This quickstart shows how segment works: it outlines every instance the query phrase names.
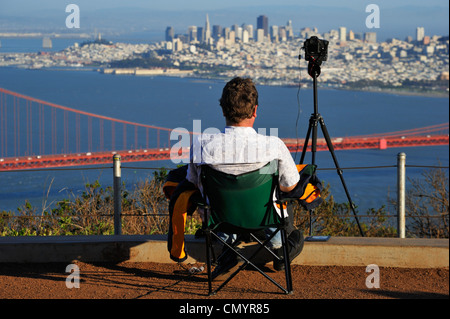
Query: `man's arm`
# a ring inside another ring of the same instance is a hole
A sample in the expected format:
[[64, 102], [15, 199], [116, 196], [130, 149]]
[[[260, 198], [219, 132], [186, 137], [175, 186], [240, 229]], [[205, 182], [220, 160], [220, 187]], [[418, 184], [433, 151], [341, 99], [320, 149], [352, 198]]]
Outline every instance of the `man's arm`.
[[280, 190], [283, 192], [287, 193], [293, 190], [294, 190], [298, 183], [295, 184], [287, 187], [280, 185]]
[[290, 152], [282, 140], [278, 139], [279, 143], [279, 148], [278, 146], [279, 154], [278, 163], [279, 167], [280, 181], [279, 186], [281, 191], [287, 193], [295, 189], [297, 185], [300, 178], [299, 177], [298, 171]]

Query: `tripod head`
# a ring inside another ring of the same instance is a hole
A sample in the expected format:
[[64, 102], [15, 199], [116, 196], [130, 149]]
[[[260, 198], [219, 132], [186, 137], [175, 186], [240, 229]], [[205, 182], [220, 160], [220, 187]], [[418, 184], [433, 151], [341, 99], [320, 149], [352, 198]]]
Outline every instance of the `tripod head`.
[[320, 74], [321, 73], [320, 64], [318, 64], [313, 62], [309, 62], [308, 65], [308, 74], [313, 78], [318, 77]]
[[[328, 47], [329, 41], [320, 39], [316, 36], [312, 36], [304, 42], [304, 46], [301, 48], [305, 50], [305, 60], [309, 61], [308, 68], [308, 74], [312, 77], [318, 77], [321, 71], [320, 68], [322, 62], [327, 60], [328, 51]], [[301, 56], [298, 57], [301, 59]]]

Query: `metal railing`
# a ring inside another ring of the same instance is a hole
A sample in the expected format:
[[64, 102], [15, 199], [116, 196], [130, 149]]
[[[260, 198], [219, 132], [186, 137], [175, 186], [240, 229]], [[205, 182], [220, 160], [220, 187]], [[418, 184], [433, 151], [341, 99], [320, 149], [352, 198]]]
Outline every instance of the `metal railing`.
[[[402, 152], [397, 155], [397, 165], [395, 166], [360, 167], [348, 168], [349, 169], [357, 169], [382, 168], [397, 167], [397, 212], [398, 210], [397, 219], [397, 233], [399, 238], [406, 238], [406, 166], [406, 154]], [[120, 220], [120, 197], [120, 177], [121, 173], [120, 164], [120, 155], [114, 155], [114, 197], [118, 199], [114, 206], [115, 207], [114, 216], [114, 228], [116, 234], [120, 234], [121, 225]], [[425, 166], [419, 166], [415, 165], [410, 167], [446, 168], [449, 167]]]
[[[406, 154], [402, 152], [397, 155], [397, 165], [361, 167], [356, 167], [340, 168], [343, 170], [366, 169], [393, 168], [397, 168], [397, 194], [396, 203], [397, 215], [390, 215], [386, 217], [397, 217], [397, 233], [399, 238], [406, 238], [406, 167], [427, 168], [444, 168], [448, 169], [448, 166], [432, 166], [410, 165], [406, 165]], [[158, 170], [163, 168], [161, 167], [135, 167], [127, 166], [123, 167], [121, 161], [121, 157], [118, 153], [113, 156], [113, 171], [114, 211], [112, 216], [114, 221], [114, 235], [122, 235], [122, 217], [127, 216], [122, 214], [121, 208], [122, 206], [122, 169], [143, 169]], [[85, 170], [100, 169], [98, 168], [66, 168], [62, 169], [40, 169], [28, 170], [28, 172], [39, 171], [52, 171], [75, 170]], [[316, 170], [335, 170], [335, 168], [319, 168]], [[109, 169], [112, 167], [105, 167], [101, 169]], [[365, 216], [357, 214], [360, 218]], [[111, 214], [107, 214], [106, 216], [111, 216]], [[8, 172], [16, 172], [14, 171], [5, 171]]]

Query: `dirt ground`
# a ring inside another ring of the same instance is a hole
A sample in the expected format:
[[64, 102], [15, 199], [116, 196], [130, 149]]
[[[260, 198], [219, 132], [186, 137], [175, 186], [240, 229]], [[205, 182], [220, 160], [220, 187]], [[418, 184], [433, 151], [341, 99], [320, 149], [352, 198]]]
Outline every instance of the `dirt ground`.
[[[194, 299], [209, 300], [222, 299], [245, 300], [250, 299], [271, 300], [326, 299], [449, 299], [449, 269], [423, 269], [379, 268], [379, 288], [368, 288], [365, 281], [372, 272], [366, 272], [366, 267], [308, 266], [292, 265], [294, 292], [290, 295], [284, 294], [254, 270], [249, 269], [242, 272], [215, 296], [207, 297], [207, 279], [206, 270], [196, 274], [190, 274], [188, 269], [194, 266], [198, 268], [204, 265], [142, 263], [94, 264], [76, 261], [80, 274], [79, 288], [68, 288], [65, 284], [73, 285], [75, 281], [70, 278], [71, 273], [65, 271], [68, 265], [56, 263], [48, 264], [0, 264], [0, 299], [142, 299], [179, 300]], [[283, 272], [274, 272], [269, 263], [264, 269], [276, 279], [283, 280]]]

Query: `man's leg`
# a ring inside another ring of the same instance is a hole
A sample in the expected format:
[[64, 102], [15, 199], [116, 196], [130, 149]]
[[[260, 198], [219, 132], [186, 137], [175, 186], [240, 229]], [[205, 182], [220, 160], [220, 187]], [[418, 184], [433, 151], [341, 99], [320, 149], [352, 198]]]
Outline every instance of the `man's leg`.
[[[286, 229], [287, 236], [289, 237], [292, 232], [297, 229], [294, 225], [294, 213], [293, 208], [291, 204], [288, 204], [287, 209], [287, 213], [288, 215]], [[273, 250], [277, 249], [282, 247], [281, 234], [279, 231], [271, 240], [269, 244], [270, 248]], [[266, 232], [265, 233], [267, 238], [271, 236], [276, 229], [277, 228], [269, 228], [264, 231]]]
[[[287, 238], [287, 248], [290, 262], [301, 253], [304, 243], [304, 239], [302, 231], [297, 229], [294, 224], [294, 214], [292, 205], [288, 205], [287, 210], [288, 216], [286, 228]], [[282, 244], [281, 237], [281, 233], [279, 232], [270, 240], [270, 248], [282, 259], [280, 260], [275, 257], [273, 265], [275, 270], [284, 270], [284, 262]], [[269, 236], [276, 230], [274, 229], [270, 228], [266, 230], [266, 235]]]

